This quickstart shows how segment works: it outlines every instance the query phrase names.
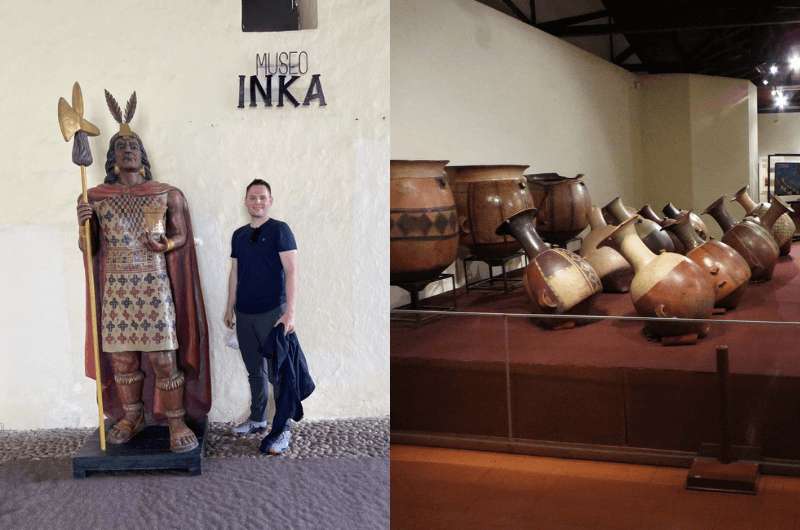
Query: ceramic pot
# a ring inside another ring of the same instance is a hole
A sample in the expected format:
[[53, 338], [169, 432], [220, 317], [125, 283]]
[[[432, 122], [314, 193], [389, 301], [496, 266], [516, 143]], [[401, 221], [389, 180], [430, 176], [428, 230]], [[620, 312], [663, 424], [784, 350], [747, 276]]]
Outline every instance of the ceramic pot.
[[715, 307], [726, 310], [733, 309], [737, 306], [747, 287], [751, 276], [750, 267], [744, 258], [735, 250], [724, 242], [715, 240], [703, 241], [694, 228], [687, 212], [680, 212], [675, 220], [671, 219], [664, 224], [666, 228], [677, 235], [688, 250], [686, 256], [704, 269], [715, 291]]
[[567, 242], [573, 239], [589, 225], [589, 215], [592, 205], [588, 190], [581, 174], [574, 177], [565, 177], [552, 172], [544, 174], [530, 174], [526, 176], [533, 199], [534, 205], [538, 209], [536, 226], [538, 234], [546, 241], [565, 247]]
[[657, 254], [661, 252], [675, 252], [675, 248], [671, 238], [668, 234], [661, 230], [661, 226], [657, 223], [649, 219], [645, 219], [635, 213], [631, 214], [628, 208], [624, 205], [618, 196], [605, 207], [614, 218], [617, 225], [629, 219], [635, 219], [635, 229], [639, 236], [648, 248], [653, 252]]
[[[588, 311], [591, 298], [602, 290], [601, 282], [596, 272], [587, 261], [573, 252], [560, 248], [549, 248], [536, 231], [535, 222], [537, 212], [535, 208], [518, 213], [507, 220], [496, 230], [501, 234], [510, 234], [519, 241], [530, 259], [524, 273], [524, 286], [534, 312], [561, 314], [572, 311], [584, 313]], [[575, 326], [575, 320], [549, 320], [539, 322], [548, 327], [561, 328]]]
[[599, 208], [593, 207], [589, 215], [591, 230], [583, 239], [580, 251], [580, 255], [587, 260], [597, 273], [601, 280], [605, 292], [625, 293], [629, 291], [634, 269], [621, 254], [609, 246], [597, 247], [606, 239], [614, 227], [608, 225], [603, 217]]
[[[715, 299], [714, 289], [708, 280], [706, 271], [689, 258], [673, 252], [653, 253], [638, 236], [635, 228], [636, 218], [629, 218], [613, 229], [605, 243], [614, 247], [633, 265], [635, 272], [630, 291], [634, 307], [639, 315], [650, 317], [707, 318], [711, 316]], [[652, 321], [645, 324], [645, 332], [665, 344], [692, 344], [707, 333], [708, 325], [701, 323]]]
[[[637, 213], [644, 218], [655, 222], [663, 228], [666, 219], [653, 210], [649, 204], [645, 204]], [[683, 245], [678, 236], [670, 231], [666, 231], [672, 241], [675, 253], [686, 254], [686, 249]]]
[[[796, 228], [796, 226], [789, 212], [794, 212], [792, 208], [778, 197], [774, 197], [785, 204], [779, 205], [774, 213], [779, 215], [772, 222], [770, 229], [780, 248], [780, 255], [789, 255], [791, 250], [792, 241]], [[771, 206], [769, 202], [756, 203], [749, 195], [748, 190], [750, 185], [746, 185], [737, 191], [733, 200], [737, 201], [744, 209], [747, 215], [759, 218], [765, 226], [764, 217]]]
[[528, 167], [521, 165], [487, 165], [485, 166], [448, 166], [447, 170], [451, 179], [459, 222], [461, 244], [466, 247], [468, 253], [482, 260], [501, 260], [510, 256], [519, 251], [521, 245], [510, 235], [496, 233], [496, 228], [507, 219], [520, 212], [533, 208], [533, 199], [527, 187], [527, 182], [522, 173]]
[[714, 201], [703, 213], [709, 214], [716, 220], [723, 232], [722, 241], [736, 250], [747, 262], [751, 270], [751, 282], [757, 283], [771, 279], [774, 267], [779, 255], [779, 248], [773, 236], [761, 223], [751, 218], [745, 218], [738, 224], [726, 209], [723, 196]]
[[456, 208], [452, 191], [445, 178], [444, 168], [448, 161], [425, 161], [391, 160], [390, 165], [390, 279], [392, 284], [403, 284], [430, 281], [434, 279], [456, 259], [458, 247], [458, 229]]
[[689, 216], [690, 222], [693, 228], [701, 240], [705, 241], [709, 240], [708, 229], [706, 225], [700, 216], [689, 210], [682, 210], [676, 207], [673, 203], [670, 202], [662, 208], [662, 211], [667, 218], [673, 219], [677, 219], [680, 214], [686, 212]]

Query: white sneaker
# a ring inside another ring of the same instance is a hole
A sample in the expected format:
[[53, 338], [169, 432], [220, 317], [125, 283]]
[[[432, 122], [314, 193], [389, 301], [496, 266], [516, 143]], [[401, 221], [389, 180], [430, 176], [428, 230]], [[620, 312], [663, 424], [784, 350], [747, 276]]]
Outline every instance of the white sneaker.
[[291, 432], [289, 429], [285, 429], [269, 446], [267, 450], [269, 454], [274, 455], [281, 455], [289, 449], [291, 438]]
[[253, 421], [248, 419], [248, 420], [237, 426], [232, 429], [232, 433], [237, 434], [250, 434], [266, 429], [268, 422], [266, 421], [259, 422]]

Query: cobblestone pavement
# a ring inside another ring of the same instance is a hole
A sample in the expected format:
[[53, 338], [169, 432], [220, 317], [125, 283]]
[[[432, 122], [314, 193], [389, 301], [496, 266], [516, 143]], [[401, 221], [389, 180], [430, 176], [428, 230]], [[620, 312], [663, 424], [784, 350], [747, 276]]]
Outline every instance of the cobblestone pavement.
[[[306, 421], [293, 424], [291, 449], [283, 457], [291, 459], [299, 459], [319, 457], [342, 458], [387, 457], [389, 453], [389, 417]], [[18, 460], [33, 460], [69, 457], [76, 453], [93, 429], [48, 429], [23, 431], [0, 431], [0, 463]], [[206, 440], [206, 458], [235, 457], [269, 458], [258, 451], [259, 444], [265, 433], [246, 435], [234, 435], [229, 432], [233, 424], [227, 423], [211, 423]]]

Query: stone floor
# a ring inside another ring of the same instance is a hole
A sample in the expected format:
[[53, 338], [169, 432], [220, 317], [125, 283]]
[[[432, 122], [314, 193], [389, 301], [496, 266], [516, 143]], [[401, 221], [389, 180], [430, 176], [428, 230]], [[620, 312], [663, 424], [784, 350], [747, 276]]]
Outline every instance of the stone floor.
[[264, 433], [237, 437], [230, 434], [231, 424], [211, 424], [207, 438], [206, 455], [201, 476], [193, 476], [177, 471], [108, 472], [94, 474], [83, 480], [72, 479], [72, 456], [93, 430], [89, 429], [64, 429], [29, 431], [0, 431], [0, 529], [167, 528], [215, 529], [222, 528], [275, 528], [312, 529], [323, 528], [376, 529], [389, 527], [389, 419], [383, 418], [304, 422], [293, 425], [293, 444], [286, 456], [274, 457], [261, 455], [257, 448]]
[[[389, 417], [298, 422], [292, 426], [293, 437], [290, 451], [283, 456], [289, 459], [300, 459], [318, 457], [344, 458], [351, 457], [387, 457], [389, 452]], [[25, 431], [0, 431], [0, 464], [11, 461], [69, 457], [77, 452], [93, 429], [48, 429]], [[211, 423], [206, 442], [206, 458], [237, 457], [269, 458], [259, 453], [258, 446], [265, 433], [247, 435], [234, 435], [230, 433], [231, 423]]]

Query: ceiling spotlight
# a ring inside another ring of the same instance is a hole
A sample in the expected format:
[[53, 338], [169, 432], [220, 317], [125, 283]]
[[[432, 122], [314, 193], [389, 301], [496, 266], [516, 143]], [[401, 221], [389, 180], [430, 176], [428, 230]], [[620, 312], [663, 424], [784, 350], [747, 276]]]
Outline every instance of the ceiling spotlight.
[[762, 82], [763, 85], [767, 85], [768, 84], [768, 80], [767, 79], [763, 79]]
[[774, 98], [775, 97], [779, 94], [779, 92], [777, 88], [773, 88], [772, 92], [771, 90], [771, 94]]
[[793, 71], [795, 71], [800, 70], [800, 56], [799, 56], [795, 54], [788, 58], [789, 66], [789, 68]]
[[775, 75], [778, 71], [778, 66], [774, 64], [772, 64], [769, 68], [769, 72], [771, 75]]
[[785, 94], [781, 93], [779, 93], [775, 98], [775, 103], [777, 107], [781, 109], [785, 107], [786, 106], [788, 102], [788, 98]]

